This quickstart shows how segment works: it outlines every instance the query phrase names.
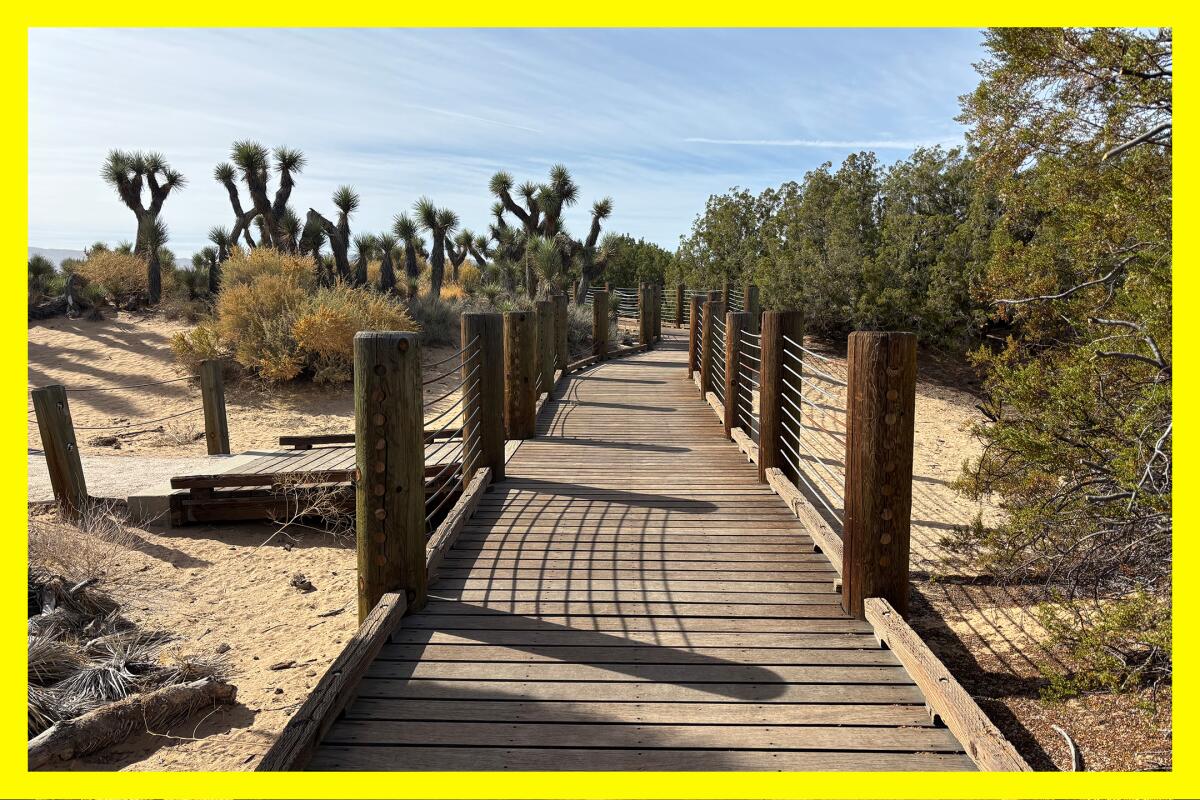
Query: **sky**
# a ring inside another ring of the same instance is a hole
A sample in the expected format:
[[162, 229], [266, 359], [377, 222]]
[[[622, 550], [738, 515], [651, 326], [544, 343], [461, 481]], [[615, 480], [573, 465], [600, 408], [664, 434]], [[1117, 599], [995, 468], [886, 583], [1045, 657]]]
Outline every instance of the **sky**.
[[731, 30], [711, 29], [485, 30], [343, 29], [107, 30], [30, 29], [29, 37], [29, 245], [77, 250], [93, 242], [133, 239], [135, 218], [98, 174], [109, 149], [156, 149], [189, 180], [184, 190], [167, 198], [162, 217], [170, 228], [169, 246], [185, 258], [204, 245], [208, 228], [234, 222], [227, 194], [211, 175], [239, 138], [302, 149], [308, 159], [291, 199], [301, 218], [310, 206], [332, 218], [331, 192], [340, 184], [352, 184], [363, 200], [351, 223], [355, 233], [384, 231], [423, 194], [458, 213], [465, 228], [486, 232], [492, 201], [487, 181], [500, 168], [522, 181], [542, 181], [553, 163], [566, 164], [580, 188], [580, 203], [566, 213], [566, 225], [577, 237], [586, 233], [592, 201], [610, 195], [615, 209], [605, 228], [675, 248], [710, 195], [738, 186], [756, 191], [802, 177], [807, 171], [861, 149], [873, 149], [885, 164], [906, 157], [916, 146], [962, 143], [957, 99], [978, 83], [972, 64], [983, 57], [981, 32], [973, 30]]

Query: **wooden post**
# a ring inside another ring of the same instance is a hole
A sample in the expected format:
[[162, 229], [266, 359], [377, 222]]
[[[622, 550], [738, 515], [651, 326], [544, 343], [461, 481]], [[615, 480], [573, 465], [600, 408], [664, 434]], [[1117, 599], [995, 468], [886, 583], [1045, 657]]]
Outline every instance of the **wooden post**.
[[594, 292], [592, 301], [593, 313], [593, 350], [599, 361], [607, 357], [608, 345], [609, 321], [609, 294], [607, 289]]
[[689, 341], [688, 364], [688, 379], [692, 379], [697, 367], [697, 356], [699, 349], [699, 331], [702, 319], [702, 310], [703, 298], [698, 295], [692, 295], [689, 299]]
[[651, 283], [653, 316], [653, 338], [656, 343], [662, 339], [662, 308], [664, 297], [663, 290], [663, 286], [657, 283]]
[[503, 317], [497, 313], [463, 313], [460, 320], [461, 341], [465, 344], [475, 341], [472, 351], [464, 352], [462, 374], [465, 384], [463, 394], [464, 416], [462, 435], [465, 453], [477, 449], [477, 454], [464, 469], [464, 484], [468, 483], [478, 469], [490, 468], [493, 481], [503, 480], [505, 467], [504, 392], [504, 342]]
[[728, 278], [723, 280], [722, 287], [720, 294], [720, 298], [727, 310], [730, 306], [730, 293], [731, 283]]
[[536, 321], [533, 312], [516, 311], [504, 314], [504, 362], [505, 390], [504, 419], [507, 439], [513, 440], [533, 438], [535, 430], [536, 398], [534, 392], [536, 377], [535, 350], [536, 338]]
[[[785, 459], [785, 452], [780, 444], [784, 428], [783, 397], [786, 391], [785, 376], [784, 336], [802, 342], [803, 330], [803, 318], [799, 311], [766, 311], [761, 314], [761, 337], [759, 401], [759, 481], [766, 482], [766, 470], [770, 468], [782, 469], [792, 482], [797, 479]], [[800, 398], [793, 398], [799, 406]]]
[[653, 320], [652, 297], [649, 285], [643, 281], [638, 287], [638, 306], [639, 340], [642, 345], [649, 345], [652, 341]]
[[555, 338], [556, 368], [565, 372], [567, 365], [570, 361], [568, 333], [569, 327], [569, 320], [568, 298], [565, 293], [554, 296], [555, 306]]
[[700, 393], [701, 399], [706, 399], [707, 393], [712, 390], [712, 369], [715, 342], [713, 326], [714, 321], [722, 319], [724, 315], [724, 305], [718, 300], [710, 300], [704, 305], [701, 350], [701, 372]]
[[724, 391], [725, 395], [724, 424], [726, 437], [731, 438], [731, 429], [737, 426], [737, 417], [740, 377], [739, 371], [741, 339], [742, 331], [748, 327], [750, 314], [743, 312], [727, 312], [726, 317], [725, 350], [725, 363], [724, 368], [725, 378]]
[[556, 346], [556, 339], [554, 326], [555, 316], [554, 300], [547, 299], [537, 301], [535, 305], [536, 311], [537, 343], [535, 383], [540, 383], [542, 393], [552, 394], [554, 379], [554, 357]]
[[761, 308], [759, 292], [759, 288], [751, 282], [746, 283], [744, 296], [745, 306], [744, 310], [751, 315], [751, 319], [748, 329], [751, 333], [759, 333], [761, 330]]
[[676, 304], [675, 323], [676, 327], [682, 328], [684, 319], [685, 285], [681, 283], [676, 286], [675, 298], [676, 296]]
[[229, 437], [221, 361], [217, 359], [202, 361], [200, 365], [200, 377], [205, 433], [208, 455], [230, 454]]
[[848, 613], [865, 619], [864, 598], [883, 597], [902, 615], [907, 614], [909, 585], [909, 557], [916, 367], [916, 336], [910, 332], [854, 332], [849, 335], [848, 350], [846, 463], [842, 603]]
[[409, 610], [423, 607], [426, 595], [424, 457], [422, 389], [419, 334], [385, 331], [361, 331], [354, 336], [354, 377], [356, 464], [356, 527], [358, 558], [358, 617], [361, 624], [385, 592], [404, 592]]
[[85, 508], [89, 500], [65, 388], [61, 385], [53, 385], [32, 390], [31, 394], [47, 467], [55, 500], [69, 517], [77, 517]]

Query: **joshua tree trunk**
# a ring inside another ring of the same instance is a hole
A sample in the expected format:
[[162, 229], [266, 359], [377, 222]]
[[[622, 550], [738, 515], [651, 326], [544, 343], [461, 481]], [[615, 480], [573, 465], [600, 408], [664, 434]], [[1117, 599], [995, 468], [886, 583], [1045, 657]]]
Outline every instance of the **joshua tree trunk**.
[[430, 296], [436, 299], [440, 298], [440, 294], [444, 275], [445, 249], [445, 235], [434, 232], [433, 237], [433, 245], [430, 260]]
[[148, 297], [150, 305], [156, 305], [160, 301], [161, 295], [161, 266], [157, 247], [150, 247], [147, 251], [145, 255], [147, 262], [148, 292]]
[[382, 256], [381, 263], [379, 288], [381, 292], [390, 294], [395, 291], [396, 283], [396, 277], [391, 255], [390, 250], [385, 249]]
[[415, 281], [419, 279], [419, 268], [417, 260], [416, 248], [411, 240], [405, 240], [405, 273], [407, 278], [411, 281]]
[[342, 236], [340, 229], [313, 209], [309, 209], [307, 219], [310, 224], [319, 224], [327, 236], [334, 259], [338, 275], [342, 280], [349, 281], [351, 277], [351, 271], [348, 256], [348, 240]]

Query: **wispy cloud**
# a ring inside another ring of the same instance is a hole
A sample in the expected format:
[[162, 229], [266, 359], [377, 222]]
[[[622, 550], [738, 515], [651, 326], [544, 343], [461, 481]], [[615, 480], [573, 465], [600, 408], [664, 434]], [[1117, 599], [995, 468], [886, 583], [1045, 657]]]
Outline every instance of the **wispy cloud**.
[[136, 221], [98, 174], [108, 148], [160, 150], [191, 182], [165, 205], [171, 248], [184, 257], [204, 245], [208, 228], [232, 222], [227, 193], [209, 176], [237, 139], [301, 148], [309, 160], [291, 198], [296, 210], [330, 209], [330, 194], [339, 184], [353, 184], [363, 200], [352, 221], [355, 232], [382, 231], [422, 194], [456, 210], [466, 227], [482, 232], [490, 219], [489, 177], [502, 168], [519, 180], [545, 181], [549, 164], [566, 163], [581, 189], [580, 201], [564, 214], [572, 232], [587, 231], [591, 201], [611, 194], [615, 208], [607, 228], [674, 247], [710, 195], [739, 186], [755, 191], [794, 179], [849, 150], [874, 149], [888, 162], [923, 144], [952, 144], [958, 96], [974, 89], [982, 35], [970, 30], [636, 29], [300, 29], [37, 29], [29, 32], [29, 237], [33, 246], [69, 248], [133, 238]]
[[800, 139], [724, 139], [700, 137], [687, 137], [683, 141], [690, 143], [760, 147], [792, 147], [796, 148], [864, 150], [883, 149], [912, 150], [923, 147], [948, 146], [959, 143], [959, 139], [949, 137], [938, 140], [898, 140], [888, 139], [866, 140]]

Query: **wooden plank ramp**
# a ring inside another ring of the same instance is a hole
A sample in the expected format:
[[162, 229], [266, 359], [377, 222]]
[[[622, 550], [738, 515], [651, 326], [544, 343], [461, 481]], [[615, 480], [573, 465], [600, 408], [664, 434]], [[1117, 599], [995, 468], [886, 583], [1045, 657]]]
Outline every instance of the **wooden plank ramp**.
[[507, 479], [492, 486], [441, 563], [426, 607], [407, 617], [366, 670], [352, 703], [327, 731], [307, 767], [314, 770], [972, 770], [975, 765], [949, 730], [932, 724], [922, 692], [891, 651], [880, 647], [869, 624], [845, 615], [833, 590], [835, 571], [788, 508], [730, 441], [685, 375], [686, 339], [668, 328], [660, 347], [568, 376], [538, 419], [537, 437], [521, 443], [507, 465]]

